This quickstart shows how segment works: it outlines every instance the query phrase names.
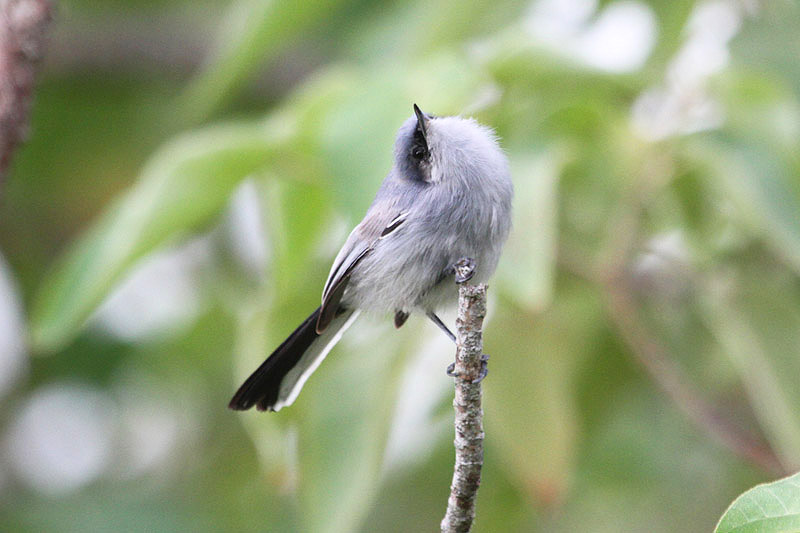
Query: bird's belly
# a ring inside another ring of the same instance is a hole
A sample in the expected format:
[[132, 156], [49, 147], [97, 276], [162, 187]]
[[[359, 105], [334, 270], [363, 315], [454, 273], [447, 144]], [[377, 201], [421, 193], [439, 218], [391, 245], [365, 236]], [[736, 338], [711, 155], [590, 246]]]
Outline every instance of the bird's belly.
[[[495, 269], [499, 252], [491, 243], [491, 236], [487, 235], [486, 240], [468, 241], [461, 232], [437, 235], [435, 239], [419, 239], [419, 232], [405, 231], [382, 242], [359, 264], [358, 275], [351, 278], [343, 299], [345, 305], [379, 313], [391, 313], [397, 310], [416, 311], [431, 311], [457, 303], [457, 287], [453, 275], [446, 272], [460, 258], [469, 257], [476, 262], [476, 270], [472, 282], [476, 283], [486, 281]], [[423, 245], [422, 242], [429, 242], [437, 244]], [[413, 240], [410, 235], [418, 236]]]

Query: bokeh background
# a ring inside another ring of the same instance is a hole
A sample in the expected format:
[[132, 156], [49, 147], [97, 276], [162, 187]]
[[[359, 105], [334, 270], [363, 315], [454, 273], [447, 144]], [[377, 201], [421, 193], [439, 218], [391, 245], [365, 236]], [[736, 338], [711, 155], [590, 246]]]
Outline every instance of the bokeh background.
[[452, 381], [443, 373], [454, 349], [435, 327], [417, 316], [396, 332], [386, 316], [360, 320], [310, 380], [295, 405], [276, 414], [229, 412], [225, 404], [242, 379], [316, 306], [329, 264], [391, 165], [393, 136], [415, 102], [431, 114], [468, 114], [496, 128], [511, 161], [516, 190], [514, 228], [491, 289], [484, 348], [493, 356], [484, 389], [486, 455], [475, 531], [620, 532], [710, 531], [730, 501], [746, 487], [800, 469], [800, 9], [789, 0], [700, 0], [364, 1], [64, 0], [58, 7], [37, 89], [29, 140], [17, 153], [0, 202], [0, 531], [433, 531], [443, 516], [452, 472]]

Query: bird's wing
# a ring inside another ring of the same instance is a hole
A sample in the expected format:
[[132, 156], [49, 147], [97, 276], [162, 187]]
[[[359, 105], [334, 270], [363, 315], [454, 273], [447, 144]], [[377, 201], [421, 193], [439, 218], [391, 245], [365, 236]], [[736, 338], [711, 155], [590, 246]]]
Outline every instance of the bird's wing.
[[385, 238], [402, 225], [407, 216], [407, 212], [394, 213], [385, 211], [371, 209], [365, 218], [351, 233], [346, 242], [335, 259], [323, 291], [321, 308], [316, 327], [317, 333], [321, 333], [335, 317], [339, 309], [340, 302], [351, 275], [356, 266], [372, 251], [379, 240]]

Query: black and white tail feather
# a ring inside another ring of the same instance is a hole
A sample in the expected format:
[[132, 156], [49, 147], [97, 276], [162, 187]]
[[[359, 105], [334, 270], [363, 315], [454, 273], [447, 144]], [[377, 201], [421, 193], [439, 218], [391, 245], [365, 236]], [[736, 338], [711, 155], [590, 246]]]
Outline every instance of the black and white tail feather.
[[402, 327], [411, 312], [427, 314], [441, 328], [448, 330], [434, 314], [438, 307], [457, 302], [457, 287], [452, 283], [453, 265], [465, 257], [475, 261], [473, 282], [485, 283], [494, 271], [510, 228], [512, 187], [507, 160], [491, 130], [471, 119], [427, 116], [415, 105], [413, 116], [405, 122], [397, 135], [394, 164], [361, 223], [353, 230], [334, 261], [322, 294], [322, 305], [299, 326], [240, 387], [228, 405], [234, 410], [247, 410], [254, 406], [260, 410], [276, 411], [293, 403], [306, 381], [362, 310], [394, 314], [395, 327]]
[[309, 376], [314, 372], [337, 342], [358, 316], [359, 311], [344, 311], [334, 318], [322, 334], [316, 333], [316, 326], [320, 313], [320, 308], [316, 309], [270, 356], [242, 385], [229, 403], [229, 408], [237, 410], [247, 410], [254, 406], [261, 411], [276, 411], [293, 403]]

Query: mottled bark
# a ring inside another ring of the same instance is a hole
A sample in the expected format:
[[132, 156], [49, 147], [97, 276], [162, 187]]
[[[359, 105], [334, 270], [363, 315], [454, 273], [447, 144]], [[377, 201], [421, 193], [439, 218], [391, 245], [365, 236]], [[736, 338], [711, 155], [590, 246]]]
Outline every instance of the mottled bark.
[[12, 155], [18, 145], [26, 137], [35, 76], [35, 67], [41, 56], [44, 47], [46, 30], [51, 17], [51, 3], [47, 0], [0, 0], [0, 187], [4, 181], [11, 161]]
[[446, 514], [441, 523], [441, 531], [446, 532], [469, 532], [475, 516], [475, 502], [480, 481], [483, 461], [483, 433], [480, 378], [482, 371], [482, 325], [486, 312], [486, 285], [473, 286], [465, 284], [460, 286], [458, 317], [456, 325], [457, 349], [454, 369], [455, 381], [455, 396], [453, 404], [455, 411], [455, 467]]

